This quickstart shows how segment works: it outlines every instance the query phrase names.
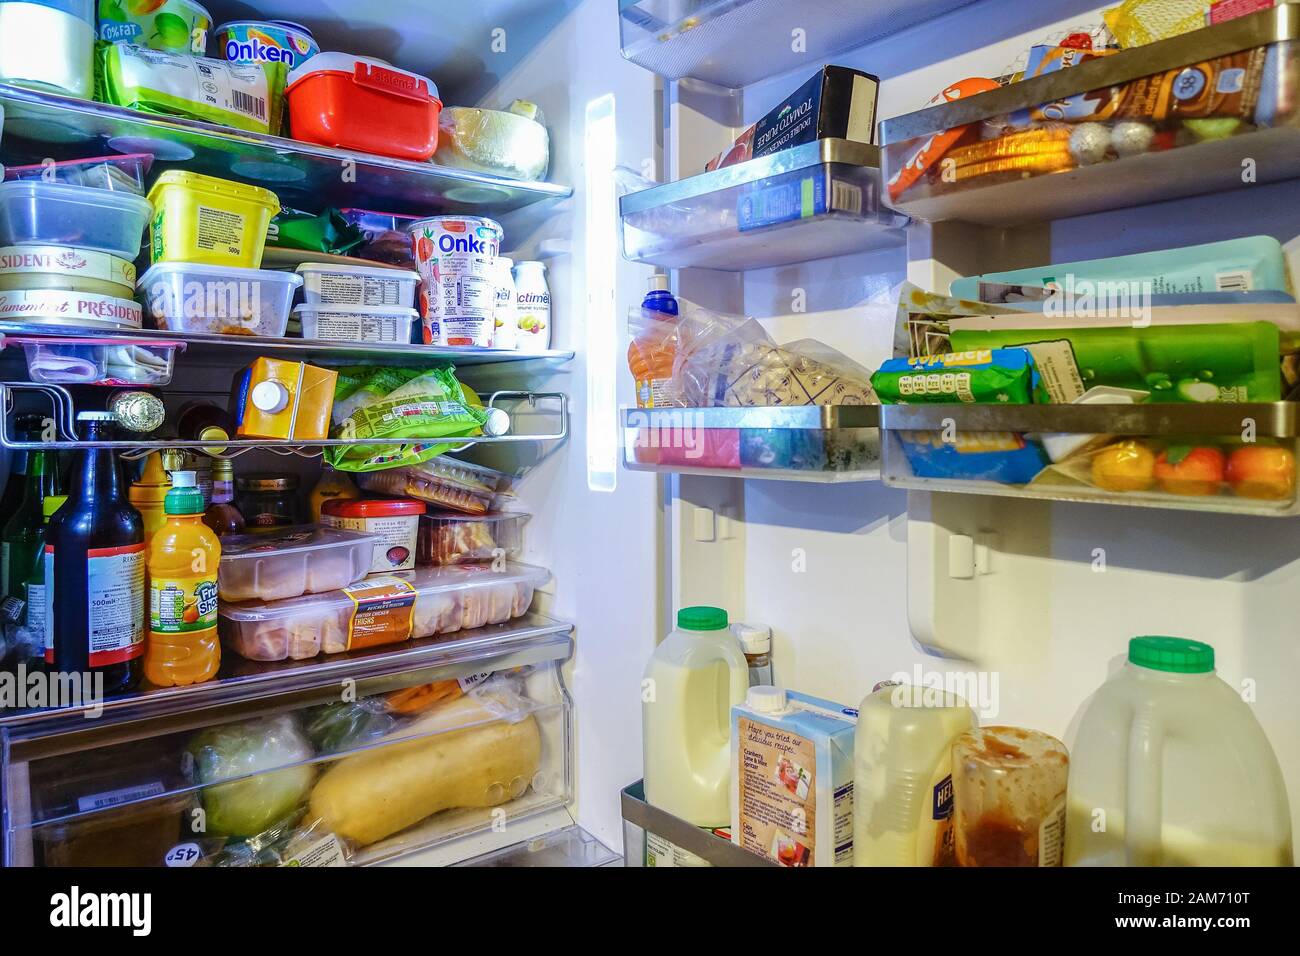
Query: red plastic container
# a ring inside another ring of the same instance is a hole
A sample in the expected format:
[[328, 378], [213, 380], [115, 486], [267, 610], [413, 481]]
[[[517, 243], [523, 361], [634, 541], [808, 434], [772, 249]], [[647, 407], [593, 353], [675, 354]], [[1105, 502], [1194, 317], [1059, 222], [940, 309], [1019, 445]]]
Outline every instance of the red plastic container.
[[395, 68], [379, 60], [339, 53], [321, 53], [309, 59], [291, 73], [286, 91], [292, 137], [303, 141], [404, 159], [428, 161], [437, 149], [441, 103], [436, 85], [428, 78]]

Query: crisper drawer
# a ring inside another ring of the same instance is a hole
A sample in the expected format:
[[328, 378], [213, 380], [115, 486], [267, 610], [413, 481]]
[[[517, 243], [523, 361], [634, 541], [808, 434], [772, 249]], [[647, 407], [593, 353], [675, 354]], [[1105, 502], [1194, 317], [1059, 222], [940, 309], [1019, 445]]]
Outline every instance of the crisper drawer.
[[882, 407], [883, 478], [887, 485], [911, 489], [1275, 516], [1300, 515], [1296, 469], [1299, 402], [1226, 404], [898, 405]]
[[889, 202], [897, 209], [924, 221], [958, 220], [991, 225], [1013, 225], [1138, 205], [1290, 178], [1300, 173], [1300, 4], [1285, 4], [1158, 42], [1116, 52], [1037, 46], [1031, 52], [1024, 80], [1001, 87], [989, 79], [953, 77], [934, 107], [882, 121], [883, 162]]
[[571, 705], [559, 668], [572, 652], [568, 627], [533, 614], [528, 636], [489, 627], [450, 642], [418, 641], [393, 652], [356, 656], [352, 670], [298, 665], [260, 665], [278, 670], [280, 688], [302, 684], [301, 671], [326, 670], [306, 688], [270, 694], [249, 675], [229, 677], [231, 688], [149, 716], [135, 716], [111, 702], [97, 721], [76, 713], [0, 724], [4, 744], [5, 856], [6, 865], [63, 866], [207, 866], [362, 865], [384, 861], [483, 831], [501, 832], [503, 845], [512, 841], [510, 822], [569, 804], [572, 792]]

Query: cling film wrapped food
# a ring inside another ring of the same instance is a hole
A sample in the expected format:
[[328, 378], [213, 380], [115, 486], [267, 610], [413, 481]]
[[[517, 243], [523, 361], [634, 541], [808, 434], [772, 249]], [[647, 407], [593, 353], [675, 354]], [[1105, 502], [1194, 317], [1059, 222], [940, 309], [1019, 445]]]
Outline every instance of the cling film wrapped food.
[[508, 111], [460, 107], [445, 107], [439, 117], [440, 135], [433, 162], [441, 165], [526, 181], [540, 180], [546, 175], [550, 157], [548, 132], [536, 107], [523, 101], [516, 101]]
[[357, 482], [362, 489], [396, 497], [410, 497], [455, 511], [473, 515], [483, 515], [492, 509], [496, 497], [509, 492], [511, 477], [501, 472], [445, 455], [440, 455], [426, 461], [381, 471], [368, 472], [358, 475]]

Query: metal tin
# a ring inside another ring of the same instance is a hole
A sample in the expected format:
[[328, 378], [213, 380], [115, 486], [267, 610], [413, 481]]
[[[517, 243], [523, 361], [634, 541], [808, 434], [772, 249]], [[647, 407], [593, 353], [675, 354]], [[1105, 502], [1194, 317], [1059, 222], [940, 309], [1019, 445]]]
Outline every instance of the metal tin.
[[0, 291], [46, 289], [70, 291], [128, 299], [132, 299], [136, 278], [136, 270], [133, 262], [105, 253], [65, 246], [9, 246], [0, 248]]

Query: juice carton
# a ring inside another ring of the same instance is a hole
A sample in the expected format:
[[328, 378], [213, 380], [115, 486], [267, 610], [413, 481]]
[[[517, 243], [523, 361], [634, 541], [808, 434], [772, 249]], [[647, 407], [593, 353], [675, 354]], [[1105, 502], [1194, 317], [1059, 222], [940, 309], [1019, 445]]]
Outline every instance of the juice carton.
[[732, 768], [732, 839], [745, 848], [788, 867], [853, 865], [853, 817], [854, 741], [857, 711], [826, 700], [770, 686], [750, 687], [745, 703], [732, 708], [731, 750]]
[[300, 362], [261, 357], [237, 376], [233, 390], [231, 412], [236, 422], [236, 436], [242, 438], [314, 440], [328, 437], [337, 373]]

